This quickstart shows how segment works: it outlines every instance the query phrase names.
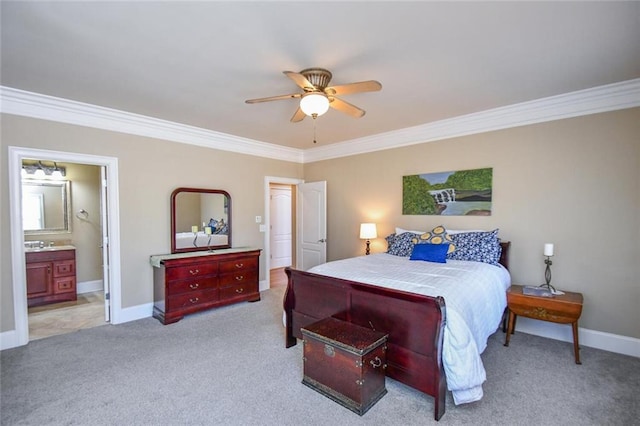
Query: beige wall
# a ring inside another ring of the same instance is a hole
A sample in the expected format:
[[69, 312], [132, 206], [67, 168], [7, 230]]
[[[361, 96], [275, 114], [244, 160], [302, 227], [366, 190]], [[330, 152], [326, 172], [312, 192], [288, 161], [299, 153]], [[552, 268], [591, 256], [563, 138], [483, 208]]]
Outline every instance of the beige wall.
[[[500, 229], [501, 238], [512, 241], [511, 270], [514, 283], [538, 285], [544, 282], [543, 243], [555, 243], [552, 271], [552, 283], [561, 289], [583, 292], [584, 306], [580, 326], [589, 329], [640, 338], [640, 166], [640, 108], [557, 121], [308, 164], [305, 168], [305, 181], [326, 180], [328, 197], [328, 259], [334, 260], [364, 253], [364, 242], [358, 239], [359, 222], [377, 222], [379, 238], [372, 242], [372, 252], [386, 251], [385, 236], [393, 232], [395, 226], [426, 231], [439, 224], [456, 229]], [[493, 211], [491, 217], [403, 216], [401, 211], [402, 195], [402, 176], [422, 173], [480, 168], [493, 167]]]
[[[538, 284], [544, 281], [543, 243], [555, 242], [552, 283], [563, 289], [582, 292], [586, 300], [580, 326], [594, 330], [639, 338], [640, 309], [640, 214], [640, 109], [636, 108], [488, 133], [302, 165], [146, 138], [7, 115], [2, 115], [0, 193], [0, 266], [0, 331], [13, 330], [11, 259], [9, 241], [9, 200], [7, 174], [7, 145], [110, 156], [119, 158], [122, 281], [123, 307], [131, 307], [152, 301], [152, 272], [148, 262], [149, 254], [169, 253], [169, 196], [177, 186], [227, 189], [233, 198], [233, 245], [263, 247], [263, 238], [253, 217], [264, 214], [264, 175], [303, 178], [307, 181], [328, 180], [328, 256], [331, 260], [362, 254], [365, 245], [358, 237], [359, 222], [376, 221], [380, 237], [372, 242], [373, 252], [385, 251], [386, 246], [382, 237], [392, 232], [395, 226], [425, 230], [441, 223], [455, 229], [500, 229], [501, 238], [512, 241], [511, 268], [514, 283]], [[493, 213], [491, 217], [402, 216], [402, 175], [493, 166]], [[261, 279], [265, 277], [264, 262], [261, 258]]]
[[[9, 217], [9, 192], [7, 174], [7, 146], [15, 146], [114, 157], [118, 158], [122, 289], [122, 307], [127, 308], [152, 302], [152, 270], [148, 260], [151, 254], [170, 253], [170, 218], [169, 203], [171, 191], [179, 186], [224, 189], [231, 194], [233, 205], [233, 246], [263, 247], [264, 236], [255, 222], [255, 215], [264, 216], [264, 176], [276, 176], [302, 178], [303, 166], [299, 164], [250, 156], [160, 140], [3, 114], [2, 114], [0, 180], [0, 257], [1, 261], [0, 280], [0, 332], [14, 329]], [[264, 260], [261, 256], [260, 278], [265, 279]]]

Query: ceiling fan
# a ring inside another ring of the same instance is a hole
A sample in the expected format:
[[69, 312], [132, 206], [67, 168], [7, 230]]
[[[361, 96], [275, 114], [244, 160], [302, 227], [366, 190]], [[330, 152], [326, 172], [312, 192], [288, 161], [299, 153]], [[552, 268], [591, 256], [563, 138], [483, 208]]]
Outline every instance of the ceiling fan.
[[337, 95], [346, 95], [356, 93], [378, 91], [383, 87], [378, 81], [372, 80], [333, 86], [328, 86], [332, 76], [331, 72], [322, 68], [308, 68], [299, 72], [283, 71], [285, 75], [292, 79], [303, 91], [302, 93], [295, 93], [255, 99], [245, 100], [248, 104], [287, 99], [300, 99], [300, 103], [290, 122], [298, 122], [303, 120], [306, 116], [310, 116], [314, 119], [324, 114], [331, 107], [355, 118], [359, 118], [365, 115], [365, 111], [337, 97]]

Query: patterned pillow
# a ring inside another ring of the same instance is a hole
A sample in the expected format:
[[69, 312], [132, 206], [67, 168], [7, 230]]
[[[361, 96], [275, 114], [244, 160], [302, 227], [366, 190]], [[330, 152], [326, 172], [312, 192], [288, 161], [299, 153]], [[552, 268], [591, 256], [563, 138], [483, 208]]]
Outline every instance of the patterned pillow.
[[497, 236], [498, 228], [493, 231], [487, 232], [471, 232], [455, 234], [451, 236], [453, 243], [457, 246], [455, 252], [448, 254], [447, 258], [453, 260], [461, 260], [482, 262], [494, 265], [499, 263], [501, 252], [500, 240]]
[[[418, 237], [418, 234], [415, 234], [408, 232], [399, 235], [391, 234], [395, 236], [390, 243], [387, 252], [389, 254], [398, 256], [409, 257], [412, 253], [414, 244], [412, 240]], [[387, 241], [389, 242], [389, 237], [387, 237]]]
[[437, 226], [432, 230], [421, 235], [413, 240], [413, 244], [421, 244], [425, 243], [434, 244], [439, 244], [448, 243], [449, 247], [448, 252], [449, 254], [455, 251], [456, 249], [455, 243], [453, 241], [451, 236], [449, 236], [444, 226]]

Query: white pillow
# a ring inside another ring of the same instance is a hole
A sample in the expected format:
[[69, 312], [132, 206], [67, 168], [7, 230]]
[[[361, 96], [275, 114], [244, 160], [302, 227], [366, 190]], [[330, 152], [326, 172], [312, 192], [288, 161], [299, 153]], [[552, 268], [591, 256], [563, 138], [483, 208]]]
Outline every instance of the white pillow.
[[[451, 235], [452, 234], [466, 233], [473, 232], [489, 232], [485, 230], [460, 230], [450, 229], [446, 228], [447, 233]], [[427, 232], [428, 231], [407, 230], [402, 228], [396, 227], [395, 230], [396, 235], [399, 235], [406, 232], [409, 232], [421, 235]]]
[[395, 230], [396, 235], [400, 235], [400, 234], [408, 232], [421, 235], [425, 233], [426, 231], [407, 230], [406, 230], [402, 228], [396, 227]]
[[476, 232], [489, 232], [485, 230], [455, 230], [449, 229], [447, 228], [446, 230], [448, 234], [452, 235], [453, 234], [467, 233]]

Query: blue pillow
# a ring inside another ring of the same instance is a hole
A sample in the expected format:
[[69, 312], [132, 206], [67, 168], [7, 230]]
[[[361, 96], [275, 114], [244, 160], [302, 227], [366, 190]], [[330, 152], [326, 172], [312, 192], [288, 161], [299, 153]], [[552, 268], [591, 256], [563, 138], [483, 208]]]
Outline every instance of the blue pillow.
[[420, 260], [439, 263], [446, 263], [448, 249], [450, 244], [442, 243], [444, 244], [436, 244], [424, 243], [422, 244], [417, 244], [415, 245], [411, 254], [410, 260]]

